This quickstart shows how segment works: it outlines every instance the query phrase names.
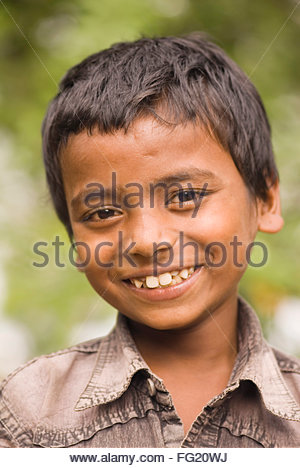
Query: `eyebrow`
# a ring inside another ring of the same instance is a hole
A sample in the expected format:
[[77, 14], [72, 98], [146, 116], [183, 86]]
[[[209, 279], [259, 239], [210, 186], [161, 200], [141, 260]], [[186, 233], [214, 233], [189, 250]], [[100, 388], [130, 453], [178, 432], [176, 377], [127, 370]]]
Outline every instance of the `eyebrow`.
[[[160, 184], [169, 184], [182, 182], [188, 180], [201, 180], [206, 182], [210, 181], [216, 183], [220, 183], [221, 179], [215, 174], [212, 171], [200, 169], [196, 166], [192, 166], [187, 168], [185, 166], [184, 170], [157, 178], [153, 179], [149, 184], [149, 186], [154, 186]], [[87, 196], [95, 193], [95, 199], [96, 197], [97, 191], [96, 187], [92, 188], [83, 190], [76, 195], [71, 201], [71, 205], [72, 209], [76, 209], [79, 205], [83, 203]], [[108, 197], [112, 195], [113, 191], [116, 194], [122, 194], [126, 190], [124, 186], [119, 185], [115, 185], [114, 190], [112, 186], [106, 187], [100, 182], [93, 182], [90, 184], [98, 184], [102, 186], [103, 190], [104, 197]], [[138, 184], [138, 182], [130, 182], [134, 183]]]
[[201, 179], [207, 181], [221, 182], [221, 179], [217, 175], [212, 172], [208, 170], [203, 170], [193, 166], [189, 167], [191, 168], [185, 168], [184, 170], [161, 177], [153, 180], [151, 184], [164, 183], [181, 182], [186, 180], [197, 179]]

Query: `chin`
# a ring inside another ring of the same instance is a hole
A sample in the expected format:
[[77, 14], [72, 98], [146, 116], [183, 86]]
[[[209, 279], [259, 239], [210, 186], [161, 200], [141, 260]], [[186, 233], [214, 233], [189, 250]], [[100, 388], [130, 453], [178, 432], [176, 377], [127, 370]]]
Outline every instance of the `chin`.
[[121, 313], [131, 320], [138, 323], [142, 325], [153, 329], [162, 331], [181, 330], [187, 329], [199, 322], [201, 322], [202, 315], [207, 315], [205, 314], [199, 314], [199, 310], [195, 315], [188, 314], [183, 310], [175, 312], [173, 309], [166, 311], [156, 309], [155, 311], [146, 313], [142, 316], [134, 316], [132, 312], [127, 313], [127, 311], [121, 311]]

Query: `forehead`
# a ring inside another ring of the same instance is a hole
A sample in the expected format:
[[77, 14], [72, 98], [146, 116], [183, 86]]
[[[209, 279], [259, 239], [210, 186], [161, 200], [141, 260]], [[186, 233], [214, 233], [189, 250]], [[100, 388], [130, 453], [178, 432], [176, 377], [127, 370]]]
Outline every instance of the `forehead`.
[[162, 156], [162, 143], [164, 143], [164, 152], [172, 151], [186, 148], [187, 139], [190, 146], [205, 144], [206, 136], [200, 128], [196, 127], [189, 123], [184, 126], [180, 124], [173, 127], [161, 124], [156, 120], [150, 117], [138, 119], [132, 124], [126, 132], [122, 129], [106, 134], [101, 133], [95, 128], [90, 136], [86, 130], [76, 135], [71, 135], [65, 148], [62, 152], [62, 163], [71, 154], [77, 158], [88, 159], [87, 147], [90, 155], [96, 152], [100, 157], [103, 153], [112, 158], [123, 155], [126, 157], [130, 156], [127, 152], [129, 149], [131, 157], [137, 156], [144, 157], [153, 157], [157, 155]]
[[200, 126], [189, 123], [172, 127], [164, 126], [151, 117], [139, 119], [133, 123], [126, 134], [122, 129], [111, 134], [101, 134], [95, 130], [90, 136], [86, 131], [70, 137], [68, 142], [61, 155], [61, 161], [64, 183], [73, 187], [98, 180], [105, 183], [105, 179], [110, 180], [112, 171], [117, 173], [120, 183], [137, 182], [148, 182], [175, 173], [193, 171], [193, 167], [198, 169], [204, 174], [213, 174], [215, 178], [234, 182], [233, 178], [240, 178], [239, 174], [230, 155]]

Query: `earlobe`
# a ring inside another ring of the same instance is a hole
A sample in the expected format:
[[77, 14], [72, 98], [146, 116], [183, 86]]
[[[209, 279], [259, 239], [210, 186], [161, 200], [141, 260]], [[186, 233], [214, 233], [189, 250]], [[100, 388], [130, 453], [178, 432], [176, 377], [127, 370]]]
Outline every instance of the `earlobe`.
[[284, 224], [284, 221], [281, 215], [277, 214], [267, 213], [261, 219], [258, 226], [258, 230], [262, 232], [270, 233], [274, 233], [279, 232], [282, 228]]
[[261, 200], [258, 201], [258, 230], [262, 232], [270, 233], [274, 233], [278, 232], [282, 229], [284, 222], [281, 213], [280, 199], [279, 182], [277, 181], [268, 189], [268, 196], [265, 201]]

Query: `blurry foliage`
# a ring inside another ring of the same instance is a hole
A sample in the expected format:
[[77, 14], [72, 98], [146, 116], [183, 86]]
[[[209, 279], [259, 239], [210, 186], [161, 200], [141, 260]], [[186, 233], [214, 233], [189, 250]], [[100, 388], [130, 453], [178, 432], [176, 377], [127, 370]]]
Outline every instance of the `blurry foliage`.
[[[33, 354], [50, 351], [66, 345], [72, 324], [84, 322], [90, 315], [97, 297], [82, 275], [70, 266], [58, 269], [51, 261], [47, 268], [37, 269], [32, 266], [35, 257], [32, 251], [33, 242], [43, 239], [50, 244], [57, 234], [66, 242], [65, 260], [69, 246], [66, 234], [54, 215], [45, 185], [40, 146], [40, 126], [48, 103], [57, 90], [57, 83], [68, 68], [86, 56], [119, 41], [136, 39], [142, 35], [173, 35], [199, 30], [206, 31], [248, 74], [262, 95], [273, 128], [274, 144], [281, 176], [283, 205], [286, 222], [284, 230], [275, 236], [259, 235], [259, 239], [267, 243], [270, 255], [269, 261], [264, 268], [249, 268], [241, 285], [241, 292], [257, 309], [264, 322], [269, 320], [278, 301], [286, 295], [300, 295], [300, 275], [297, 261], [300, 257], [299, 190], [300, 158], [299, 132], [300, 100], [297, 96], [300, 84], [299, 40], [300, 7], [284, 24], [296, 4], [295, 0], [217, 0], [87, 0], [83, 1], [75, 0], [4, 0], [4, 6], [0, 4], [0, 62], [1, 70], [0, 89], [1, 171], [6, 171], [0, 191], [1, 217], [0, 235], [7, 285], [4, 308], [6, 314], [23, 322], [32, 332], [35, 342]], [[101, 316], [109, 313], [110, 307], [100, 299], [94, 315]], [[47, 251], [53, 260], [51, 244]]]

